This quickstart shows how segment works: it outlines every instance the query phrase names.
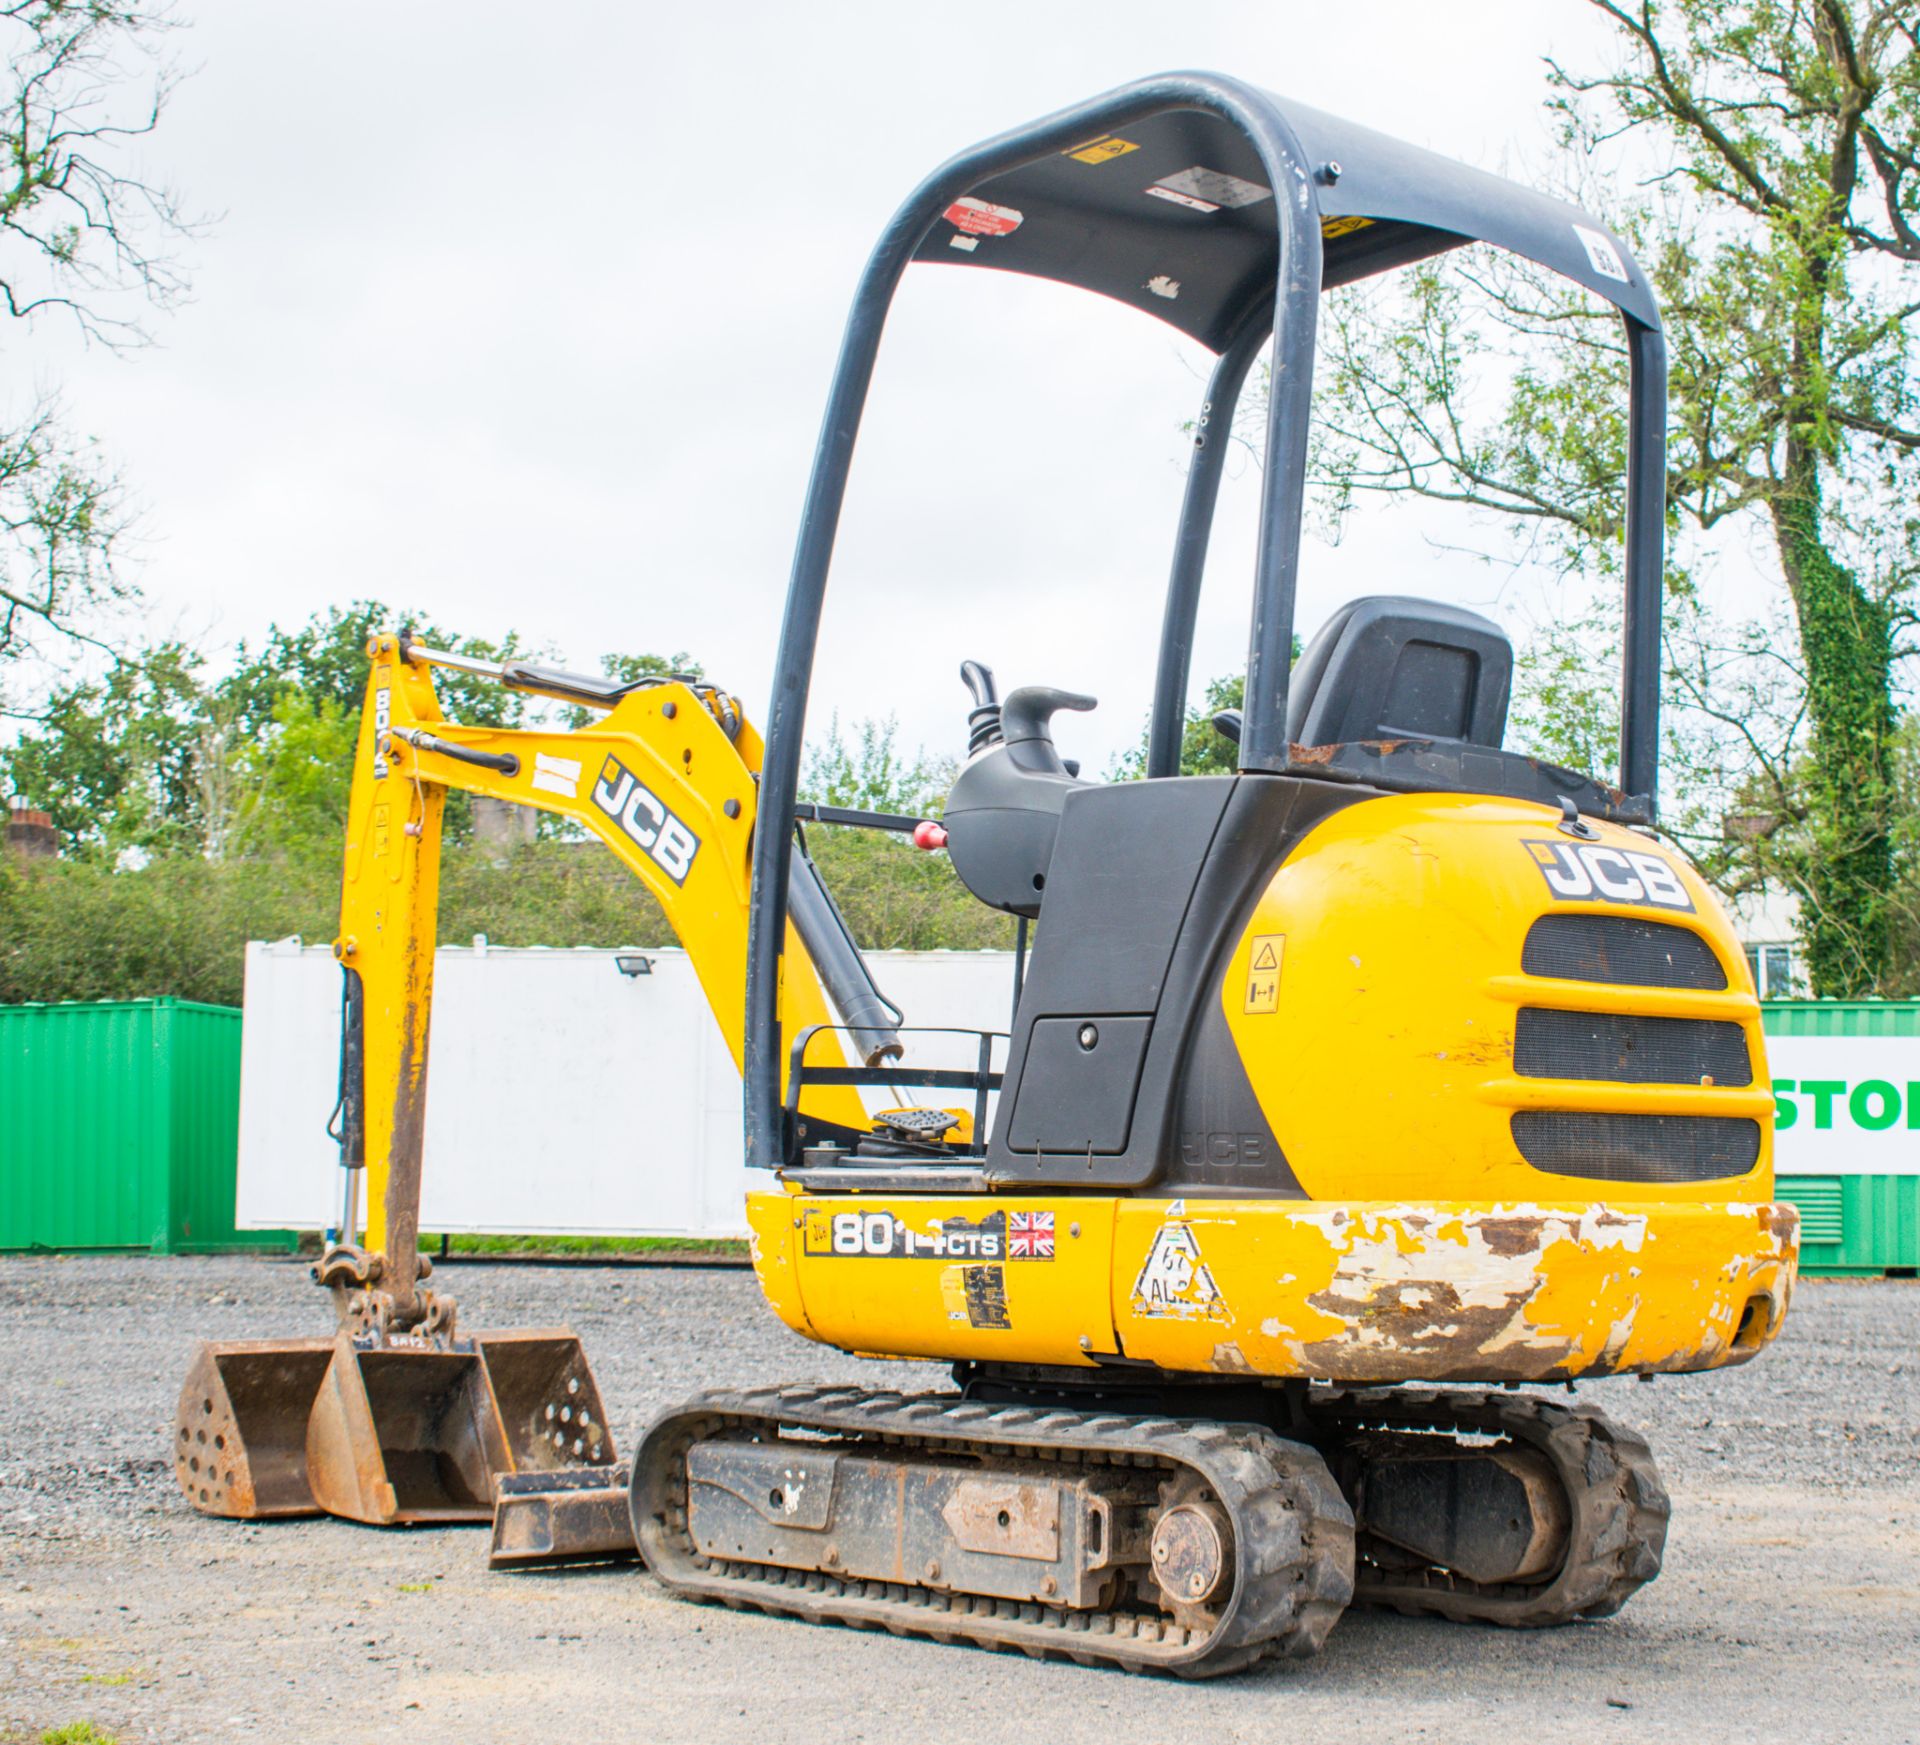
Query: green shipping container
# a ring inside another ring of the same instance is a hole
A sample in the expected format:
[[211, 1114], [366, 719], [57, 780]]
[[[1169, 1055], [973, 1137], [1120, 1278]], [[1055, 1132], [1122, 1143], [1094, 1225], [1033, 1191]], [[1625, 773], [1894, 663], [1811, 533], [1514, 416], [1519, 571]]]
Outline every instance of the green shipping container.
[[[1910, 1275], [1920, 1271], [1920, 1174], [1875, 1172], [1873, 1165], [1888, 1147], [1920, 1148], [1920, 1001], [1820, 1001], [1763, 1002], [1763, 1025], [1770, 1041], [1782, 1044], [1771, 1061], [1781, 1118], [1775, 1140], [1778, 1196], [1797, 1205], [1801, 1213], [1801, 1271], [1811, 1275]], [[1831, 1039], [1849, 1042], [1915, 1039], [1914, 1064], [1896, 1073], [1871, 1064], [1827, 1069], [1834, 1075], [1817, 1081], [1797, 1080], [1784, 1070], [1792, 1064], [1791, 1039]], [[1802, 1173], [1793, 1162], [1801, 1122], [1844, 1144], [1850, 1140], [1860, 1167], [1831, 1173]]]
[[0, 1250], [142, 1249], [170, 1253], [290, 1247], [291, 1232], [238, 1232], [234, 1229], [241, 1027], [240, 1010], [169, 999], [0, 1007]]

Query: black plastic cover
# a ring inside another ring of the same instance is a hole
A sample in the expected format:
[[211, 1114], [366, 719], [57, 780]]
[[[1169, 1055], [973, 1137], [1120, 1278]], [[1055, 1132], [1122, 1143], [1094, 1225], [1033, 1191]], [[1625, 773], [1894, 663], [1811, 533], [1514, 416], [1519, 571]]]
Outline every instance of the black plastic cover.
[[[1278, 240], [1269, 172], [1246, 132], [1222, 115], [1194, 107], [1169, 109], [978, 183], [967, 197], [984, 211], [956, 204], [918, 247], [918, 260], [1015, 271], [1097, 291], [1154, 315], [1220, 352], [1253, 301], [1273, 292]], [[1323, 237], [1323, 283], [1330, 288], [1480, 239], [1521, 254], [1579, 282], [1651, 327], [1659, 324], [1650, 284], [1623, 242], [1600, 221], [1578, 208], [1292, 100], [1208, 74], [1201, 79], [1279, 117], [1317, 171], [1309, 192]]]
[[1137, 1087], [1152, 1020], [1145, 1015], [1098, 1019], [1051, 1018], [1035, 1022], [1028, 1040], [1025, 1072], [1008, 1121], [1009, 1143], [1016, 1150], [1080, 1156], [1120, 1152], [1126, 1145]]
[[1566, 914], [1541, 916], [1530, 928], [1523, 947], [1522, 968], [1528, 975], [1620, 985], [1722, 990], [1728, 986], [1727, 974], [1709, 945], [1698, 933], [1674, 924], [1613, 915]]
[[1122, 1141], [1116, 1149], [1072, 1156], [1018, 1148], [1011, 1121], [1002, 1116], [989, 1140], [989, 1180], [1161, 1191], [1299, 1196], [1302, 1191], [1261, 1111], [1224, 1021], [1217, 1022], [1223, 970], [1259, 894], [1296, 842], [1321, 820], [1374, 792], [1291, 776], [1244, 776], [1128, 782], [1074, 794], [1063, 811], [1047, 899], [1011, 1038], [1003, 1110], [1048, 1097], [1051, 1070], [1037, 1042], [1042, 1026], [1055, 1019], [1105, 1024], [1105, 1015], [1153, 1015]]
[[1490, 620], [1460, 607], [1408, 597], [1370, 596], [1347, 602], [1326, 621], [1306, 648], [1291, 679], [1287, 736], [1296, 746], [1315, 747], [1364, 741], [1447, 740], [1498, 749], [1503, 739], [1511, 687], [1512, 651], [1507, 635]]

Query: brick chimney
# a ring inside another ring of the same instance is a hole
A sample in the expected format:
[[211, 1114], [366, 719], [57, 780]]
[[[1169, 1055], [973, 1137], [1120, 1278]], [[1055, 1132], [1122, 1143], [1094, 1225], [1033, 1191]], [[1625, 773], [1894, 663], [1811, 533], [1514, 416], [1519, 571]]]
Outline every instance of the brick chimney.
[[15, 796], [12, 800], [8, 819], [6, 841], [8, 851], [24, 859], [56, 857], [60, 839], [48, 813], [30, 808], [23, 796]]

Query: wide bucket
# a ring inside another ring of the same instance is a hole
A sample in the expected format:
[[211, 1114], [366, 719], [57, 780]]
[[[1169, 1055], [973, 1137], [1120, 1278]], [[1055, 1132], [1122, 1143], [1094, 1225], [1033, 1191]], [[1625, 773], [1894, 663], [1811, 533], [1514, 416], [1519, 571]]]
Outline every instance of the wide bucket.
[[309, 1418], [334, 1355], [334, 1341], [325, 1338], [199, 1344], [179, 1399], [174, 1440], [175, 1471], [191, 1504], [203, 1513], [242, 1519], [308, 1515], [321, 1509], [308, 1481], [307, 1438]]
[[565, 1328], [479, 1333], [450, 1350], [421, 1345], [356, 1346], [348, 1337], [201, 1344], [180, 1397], [174, 1445], [178, 1477], [191, 1503], [203, 1513], [241, 1518], [327, 1513], [375, 1525], [492, 1521], [500, 1481], [510, 1474], [609, 1467], [616, 1458], [598, 1390], [578, 1338]]
[[314, 1401], [306, 1433], [306, 1461], [314, 1498], [328, 1513], [377, 1525], [492, 1521], [499, 1479], [514, 1472], [612, 1460], [613, 1452], [597, 1389], [577, 1338], [568, 1330], [556, 1329], [479, 1334], [454, 1351], [398, 1345], [363, 1350], [341, 1337]]

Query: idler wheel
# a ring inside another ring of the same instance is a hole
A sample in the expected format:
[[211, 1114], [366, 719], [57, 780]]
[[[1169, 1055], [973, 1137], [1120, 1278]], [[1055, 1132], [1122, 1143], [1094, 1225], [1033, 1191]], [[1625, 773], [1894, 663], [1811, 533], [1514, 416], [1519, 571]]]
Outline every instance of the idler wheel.
[[1165, 1603], [1180, 1621], [1195, 1623], [1212, 1618], [1216, 1601], [1223, 1601], [1232, 1588], [1234, 1550], [1232, 1530], [1226, 1512], [1212, 1493], [1193, 1476], [1185, 1474], [1162, 1486], [1162, 1506], [1154, 1518], [1148, 1545], [1151, 1571]]

